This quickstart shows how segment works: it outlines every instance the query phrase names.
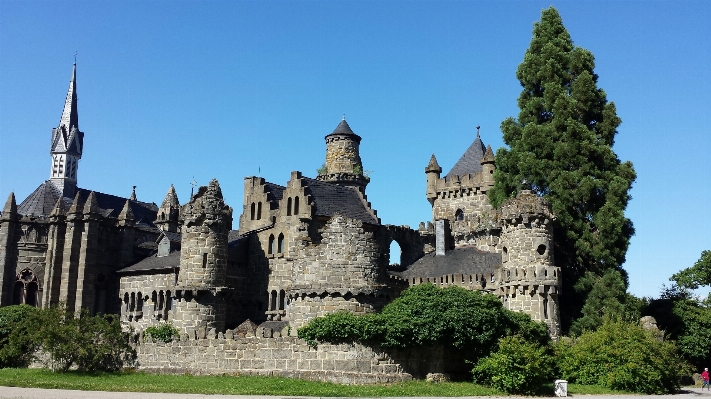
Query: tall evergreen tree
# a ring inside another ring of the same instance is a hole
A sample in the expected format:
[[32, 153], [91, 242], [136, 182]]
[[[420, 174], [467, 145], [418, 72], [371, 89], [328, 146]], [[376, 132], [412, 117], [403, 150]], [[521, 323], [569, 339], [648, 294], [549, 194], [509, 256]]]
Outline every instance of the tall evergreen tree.
[[579, 317], [586, 293], [573, 290], [578, 279], [588, 271], [601, 275], [608, 269], [619, 269], [626, 276], [621, 267], [634, 229], [631, 221], [623, 214], [630, 198], [629, 191], [636, 175], [631, 162], [620, 162], [612, 148], [620, 121], [614, 103], [607, 101], [605, 92], [597, 87], [598, 76], [594, 73], [594, 56], [587, 50], [574, 45], [557, 10], [552, 7], [543, 11], [541, 21], [534, 24], [533, 38], [516, 73], [523, 89], [518, 101], [520, 111], [517, 119], [509, 118], [502, 122], [503, 139], [510, 149], [498, 149], [496, 156], [496, 185], [489, 193], [492, 204], [498, 206], [521, 189], [530, 189], [548, 199], [557, 218], [554, 226], [556, 263], [563, 268], [563, 292], [561, 302], [563, 327], [567, 330], [572, 320]]

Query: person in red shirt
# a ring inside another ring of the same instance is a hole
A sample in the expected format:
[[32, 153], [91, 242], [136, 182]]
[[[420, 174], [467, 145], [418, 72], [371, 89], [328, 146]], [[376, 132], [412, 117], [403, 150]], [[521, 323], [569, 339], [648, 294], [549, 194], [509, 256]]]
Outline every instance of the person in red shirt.
[[707, 387], [708, 390], [711, 390], [711, 385], [709, 381], [709, 377], [710, 379], [708, 368], [705, 368], [701, 375], [702, 380], [703, 378], [702, 391], [704, 387]]

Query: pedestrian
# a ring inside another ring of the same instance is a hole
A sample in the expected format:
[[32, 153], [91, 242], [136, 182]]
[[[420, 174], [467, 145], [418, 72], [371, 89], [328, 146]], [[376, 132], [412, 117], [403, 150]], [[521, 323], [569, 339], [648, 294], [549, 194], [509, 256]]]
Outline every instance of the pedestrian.
[[703, 381], [702, 386], [702, 391], [704, 387], [707, 387], [708, 390], [711, 390], [711, 385], [709, 381], [709, 373], [708, 368], [705, 368], [703, 372], [701, 373], [701, 377]]

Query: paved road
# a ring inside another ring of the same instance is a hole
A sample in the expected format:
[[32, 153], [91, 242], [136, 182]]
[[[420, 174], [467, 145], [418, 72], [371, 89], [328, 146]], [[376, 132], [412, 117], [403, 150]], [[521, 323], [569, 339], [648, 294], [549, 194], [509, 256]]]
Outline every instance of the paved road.
[[[120, 392], [87, 391], [65, 390], [58, 390], [30, 388], [0, 387], [0, 398], [25, 399], [303, 399], [307, 398], [292, 396], [268, 396], [246, 395], [213, 395], [191, 394], [151, 393]], [[698, 388], [691, 388], [678, 395], [657, 395], [649, 396], [658, 399], [711, 399], [711, 391], [702, 391]], [[583, 397], [587, 399], [640, 399], [645, 395], [571, 395], [570, 397]], [[492, 397], [469, 397], [461, 399], [472, 399], [477, 398], [496, 399]], [[391, 399], [417, 399], [409, 397], [410, 398], [388, 398]], [[428, 399], [444, 399], [430, 397]]]

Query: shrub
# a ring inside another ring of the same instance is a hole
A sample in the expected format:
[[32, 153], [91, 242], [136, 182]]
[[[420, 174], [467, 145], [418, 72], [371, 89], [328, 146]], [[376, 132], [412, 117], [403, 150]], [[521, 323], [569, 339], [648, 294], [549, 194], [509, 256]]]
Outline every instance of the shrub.
[[547, 393], [551, 390], [554, 377], [554, 358], [551, 353], [550, 347], [527, 341], [522, 337], [518, 335], [501, 338], [499, 341], [498, 350], [479, 360], [472, 371], [475, 382], [493, 387], [501, 391], [511, 394], [533, 395]]
[[[37, 308], [27, 305], [15, 305], [0, 308], [0, 367], [20, 367], [27, 366], [32, 360], [32, 356], [36, 349], [37, 345], [35, 335], [36, 331], [25, 323], [28, 319], [34, 316], [38, 312]], [[10, 336], [13, 331], [17, 331], [17, 333], [22, 335], [25, 339], [13, 341], [10, 345]]]
[[10, 359], [16, 359], [16, 366], [26, 365], [33, 360], [40, 349], [47, 355], [44, 359], [47, 366], [56, 371], [66, 371], [76, 365], [80, 371], [113, 371], [121, 369], [125, 364], [131, 364], [136, 358], [136, 354], [129, 344], [128, 333], [123, 332], [117, 317], [112, 315], [90, 317], [88, 311], [83, 309], [78, 318], [63, 306], [54, 306], [47, 309], [38, 310], [29, 313], [28, 317], [19, 322], [9, 336], [7, 343], [0, 351], [0, 359], [6, 362]]
[[653, 394], [676, 393], [680, 387], [682, 377], [690, 372], [690, 368], [680, 357], [673, 342], [660, 340], [653, 334], [637, 324], [608, 320], [594, 332], [585, 332], [574, 341], [566, 342], [561, 341], [556, 347], [558, 354], [558, 366], [564, 379], [572, 383], [603, 386], [611, 389]]
[[157, 326], [153, 326], [146, 328], [145, 332], [145, 336], [150, 336], [154, 340], [165, 342], [171, 342], [175, 338], [179, 337], [179, 331], [172, 323], [168, 322], [162, 322]]
[[384, 307], [381, 313], [358, 316], [343, 312], [312, 319], [310, 323], [298, 330], [298, 336], [313, 345], [318, 341], [332, 342], [357, 341], [379, 344], [386, 347], [409, 348], [437, 344], [453, 347], [466, 353], [469, 359], [476, 359], [488, 355], [491, 350], [496, 348], [498, 339], [504, 336], [519, 333], [526, 339], [545, 345], [549, 340], [546, 325], [532, 321], [528, 315], [512, 312], [505, 309], [499, 299], [493, 295], [468, 290], [458, 287], [439, 288], [432, 284], [422, 284], [406, 289], [396, 300]]

